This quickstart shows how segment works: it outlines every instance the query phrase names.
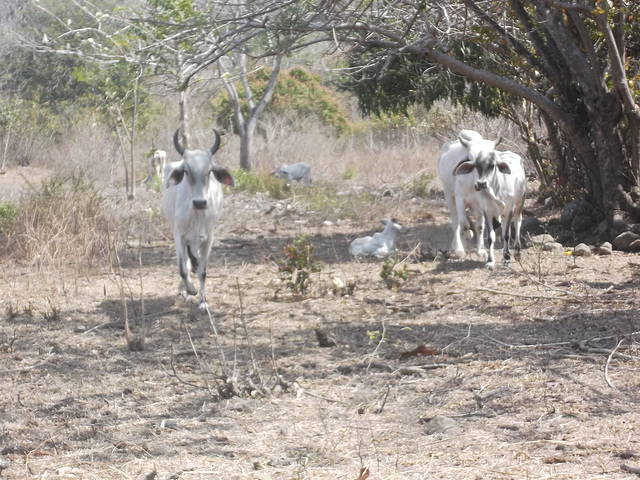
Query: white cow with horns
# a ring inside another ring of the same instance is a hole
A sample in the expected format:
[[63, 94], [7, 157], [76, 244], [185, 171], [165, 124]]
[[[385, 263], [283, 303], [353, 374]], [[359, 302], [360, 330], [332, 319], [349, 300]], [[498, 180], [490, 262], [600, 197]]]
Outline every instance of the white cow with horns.
[[[526, 179], [522, 160], [519, 155], [509, 151], [503, 152], [495, 150], [495, 142], [485, 139], [477, 132], [470, 130], [462, 130], [455, 141], [449, 142], [444, 145], [437, 163], [438, 174], [442, 182], [445, 196], [450, 212], [453, 234], [452, 251], [461, 258], [465, 254], [461, 239], [462, 230], [472, 236], [472, 229], [476, 236], [478, 255], [485, 255], [483, 235], [485, 224], [488, 231], [488, 257], [486, 268], [493, 269], [495, 265], [494, 254], [495, 231], [502, 223], [503, 241], [503, 264], [509, 265], [511, 258], [509, 242], [513, 224], [515, 232], [515, 254], [517, 259], [521, 251], [520, 231], [526, 186]], [[471, 215], [479, 220], [477, 225], [470, 219]]]
[[[222, 184], [234, 187], [236, 182], [230, 172], [225, 168], [216, 164], [212, 159], [220, 145], [220, 135], [215, 129], [215, 143], [207, 150], [187, 150], [181, 145], [177, 129], [173, 138], [175, 148], [182, 157], [180, 161], [167, 163], [164, 169], [163, 192], [163, 208], [165, 216], [173, 230], [177, 255], [178, 269], [181, 278], [180, 293], [186, 299], [199, 293], [198, 304], [200, 309], [208, 309], [205, 293], [205, 285], [207, 262], [214, 238], [214, 227], [221, 213], [223, 200]], [[190, 272], [196, 273], [199, 281], [199, 290], [196, 289], [190, 279]]]

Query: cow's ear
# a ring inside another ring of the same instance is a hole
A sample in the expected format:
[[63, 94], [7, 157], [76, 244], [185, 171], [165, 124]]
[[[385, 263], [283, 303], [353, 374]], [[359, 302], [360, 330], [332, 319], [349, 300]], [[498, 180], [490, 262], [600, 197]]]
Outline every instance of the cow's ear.
[[183, 168], [179, 168], [172, 169], [167, 178], [165, 184], [165, 188], [169, 188], [169, 187], [177, 185], [181, 183], [184, 177], [185, 172]]
[[217, 181], [225, 185], [229, 186], [233, 188], [235, 187], [235, 181], [232, 175], [227, 168], [215, 165], [212, 167], [212, 171]]
[[497, 162], [497, 166], [499, 171], [504, 174], [511, 174], [511, 170], [507, 162]]
[[459, 164], [454, 170], [453, 175], [457, 175], [470, 174], [473, 170], [475, 168], [475, 164], [468, 161], [464, 161]]

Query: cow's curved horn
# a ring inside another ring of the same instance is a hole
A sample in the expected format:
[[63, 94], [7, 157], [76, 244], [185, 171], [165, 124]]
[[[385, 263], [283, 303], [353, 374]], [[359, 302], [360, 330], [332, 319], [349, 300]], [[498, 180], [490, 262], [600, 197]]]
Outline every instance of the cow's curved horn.
[[178, 128], [175, 132], [173, 137], [174, 145], [176, 149], [180, 155], [183, 155], [185, 150], [183, 146], [180, 144], [179, 135], [179, 130]]
[[217, 130], [214, 129], [215, 136], [216, 138], [214, 144], [211, 146], [210, 151], [213, 156], [216, 153], [220, 146], [221, 140], [220, 135]]

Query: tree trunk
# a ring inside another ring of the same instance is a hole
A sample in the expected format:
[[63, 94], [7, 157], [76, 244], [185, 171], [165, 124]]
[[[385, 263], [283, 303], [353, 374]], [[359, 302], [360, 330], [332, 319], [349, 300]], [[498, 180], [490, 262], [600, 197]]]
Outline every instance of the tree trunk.
[[182, 144], [186, 150], [189, 144], [188, 142], [189, 138], [189, 124], [188, 120], [187, 99], [188, 101], [186, 89], [179, 92], [179, 109], [180, 117], [179, 121], [182, 140]]
[[244, 128], [240, 130], [240, 168], [246, 171], [251, 171], [252, 165], [250, 155], [250, 147], [252, 140], [253, 136], [253, 132], [249, 132], [249, 128]]
[[248, 104], [249, 111], [246, 119], [240, 107], [239, 95], [236, 86], [232, 83], [230, 72], [224, 70], [224, 66], [221, 61], [218, 64], [219, 69], [234, 115], [237, 130], [240, 137], [240, 166], [243, 170], [250, 171], [252, 167], [250, 152], [251, 145], [258, 120], [264, 112], [270, 101], [275, 90], [280, 69], [281, 61], [284, 55], [276, 55], [273, 61], [272, 70], [268, 84], [259, 102], [254, 105], [253, 94], [249, 85], [248, 73], [245, 67], [246, 55], [242, 54], [237, 55], [235, 63], [240, 69], [240, 77]]

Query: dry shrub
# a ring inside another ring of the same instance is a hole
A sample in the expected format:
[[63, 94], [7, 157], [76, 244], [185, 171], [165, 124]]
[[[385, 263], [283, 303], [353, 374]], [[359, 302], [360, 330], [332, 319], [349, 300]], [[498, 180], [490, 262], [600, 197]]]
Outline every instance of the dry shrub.
[[108, 259], [107, 223], [108, 216], [105, 210], [105, 200], [92, 181], [86, 179], [83, 173], [77, 173], [66, 179], [55, 177], [45, 180], [38, 186], [28, 183], [28, 189], [17, 204], [18, 211], [15, 232], [8, 240], [5, 254], [12, 256], [14, 260], [28, 263], [34, 266], [57, 266], [63, 263], [78, 265], [85, 262], [90, 266], [95, 259]]
[[[106, 185], [112, 185], [124, 177], [124, 168], [122, 158], [122, 153], [116, 138], [106, 125], [84, 122], [79, 124], [66, 134], [63, 140], [50, 147], [45, 153], [44, 163], [50, 168], [54, 168], [60, 175], [70, 176], [76, 175], [77, 171], [82, 171], [85, 178], [98, 182], [98, 187], [101, 188]], [[141, 162], [146, 161], [141, 153]], [[146, 164], [143, 171], [146, 176]]]

